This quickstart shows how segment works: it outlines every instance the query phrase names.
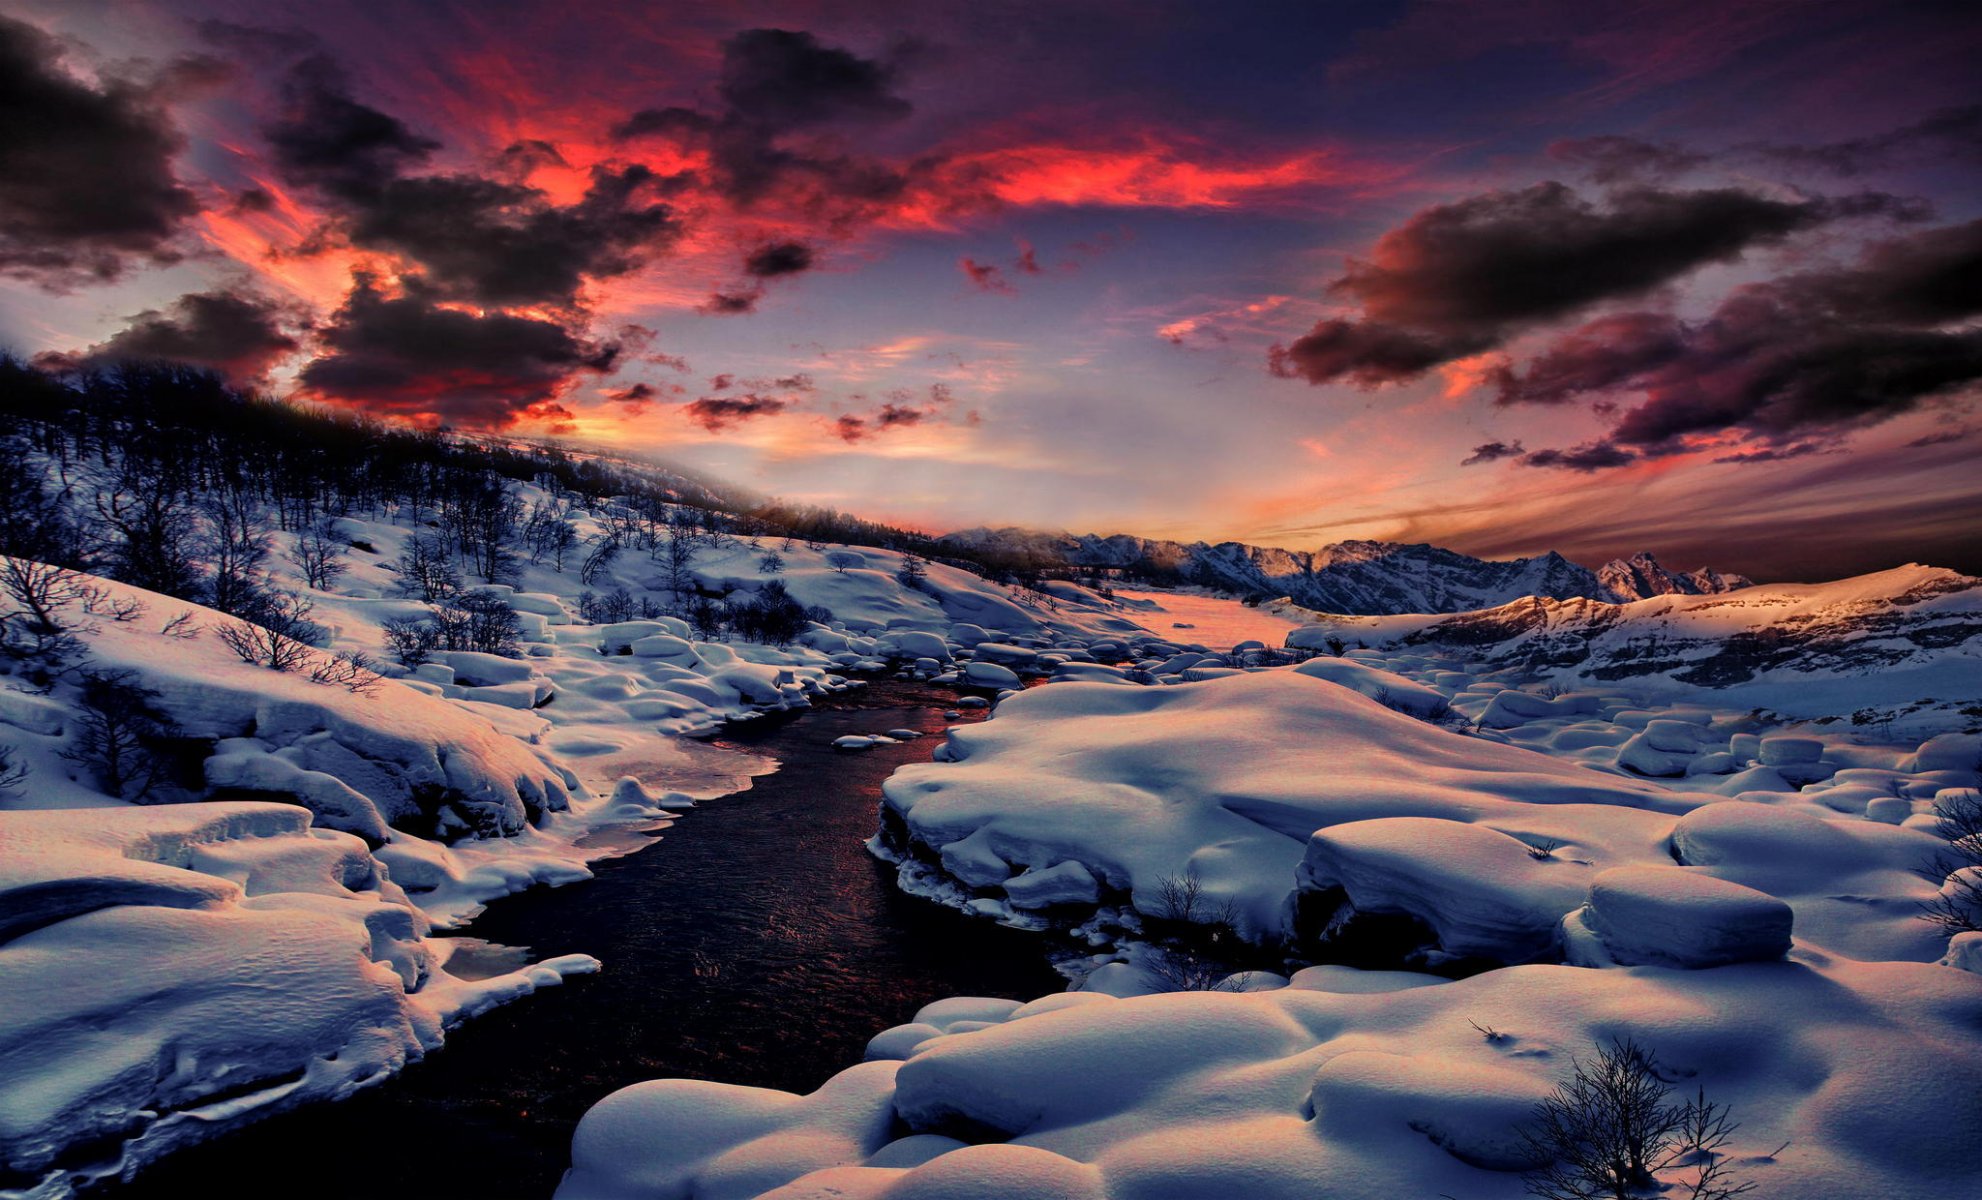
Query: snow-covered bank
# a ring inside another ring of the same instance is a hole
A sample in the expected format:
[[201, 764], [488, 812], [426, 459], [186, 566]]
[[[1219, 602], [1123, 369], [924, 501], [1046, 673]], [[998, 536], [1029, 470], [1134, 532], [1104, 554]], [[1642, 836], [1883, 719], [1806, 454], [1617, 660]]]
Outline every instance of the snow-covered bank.
[[19, 811], [0, 814], [0, 993], [8, 998], [0, 1035], [0, 1142], [6, 1149], [4, 1184], [32, 1196], [58, 1196], [93, 1179], [117, 1175], [232, 1123], [313, 1101], [335, 1099], [384, 1078], [438, 1045], [448, 1024], [598, 965], [577, 955], [470, 982], [442, 970], [448, 943], [428, 938], [429, 922], [355, 835], [311, 828], [309, 813], [297, 806], [265, 803], [202, 803], [144, 808]]
[[1522, 966], [1455, 981], [1316, 967], [1272, 992], [1170, 994], [1127, 999], [1075, 992], [1028, 1003], [958, 999], [929, 1006], [909, 1025], [876, 1038], [870, 1057], [806, 1097], [683, 1079], [636, 1084], [600, 1102], [579, 1126], [560, 1200], [777, 1197], [858, 1200], [1092, 1200], [1241, 1194], [1261, 1200], [1384, 1200], [1441, 1193], [1476, 1200], [1514, 1200], [1535, 1157], [1518, 1135], [1537, 1101], [1601, 1040], [1628, 1036], [1656, 1049], [1669, 1077], [1730, 1105], [1741, 1125], [1728, 1150], [1738, 1177], [1757, 1183], [1756, 1197], [1870, 1196], [1940, 1200], [1969, 1186], [1982, 1113], [1972, 1082], [1982, 1063], [1973, 1033], [1982, 1017], [1982, 981], [1966, 973], [1922, 964], [1862, 964], [1801, 951], [1789, 961], [1704, 970]]

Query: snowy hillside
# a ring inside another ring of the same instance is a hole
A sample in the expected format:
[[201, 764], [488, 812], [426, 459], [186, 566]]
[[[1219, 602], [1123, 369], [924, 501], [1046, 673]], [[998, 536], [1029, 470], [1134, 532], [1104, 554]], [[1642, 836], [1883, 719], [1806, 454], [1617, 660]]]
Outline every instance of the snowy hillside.
[[1232, 542], [1187, 544], [1126, 536], [1051, 534], [1015, 528], [994, 530], [979, 528], [944, 534], [943, 543], [1040, 565], [1119, 571], [1130, 577], [1193, 583], [1255, 597], [1287, 597], [1305, 607], [1336, 613], [1455, 612], [1492, 606], [1527, 596], [1623, 601], [1665, 594], [1712, 594], [1749, 586], [1747, 579], [1706, 569], [1680, 573], [1667, 571], [1648, 552], [1611, 562], [1593, 572], [1554, 553], [1502, 561], [1480, 559], [1435, 546], [1348, 540], [1309, 553]]

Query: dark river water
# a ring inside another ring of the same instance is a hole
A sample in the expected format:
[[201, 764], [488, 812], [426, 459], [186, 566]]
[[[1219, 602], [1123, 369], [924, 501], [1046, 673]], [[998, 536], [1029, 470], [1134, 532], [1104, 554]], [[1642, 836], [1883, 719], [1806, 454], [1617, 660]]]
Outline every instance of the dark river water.
[[685, 1076], [804, 1092], [860, 1059], [866, 1039], [936, 998], [965, 993], [1027, 999], [1063, 989], [1041, 939], [904, 895], [893, 886], [893, 868], [871, 858], [861, 843], [874, 831], [880, 783], [901, 763], [928, 760], [934, 738], [851, 753], [832, 749], [835, 737], [901, 727], [939, 732], [951, 695], [915, 685], [880, 682], [800, 717], [739, 727], [718, 741], [775, 758], [782, 766], [744, 792], [701, 804], [645, 850], [596, 864], [595, 880], [499, 899], [466, 932], [494, 943], [529, 947], [534, 958], [580, 951], [601, 958], [605, 967], [476, 1018], [449, 1033], [445, 1046], [398, 1077], [342, 1103], [302, 1108], [170, 1157], [131, 1183], [95, 1193], [113, 1200], [204, 1198], [549, 1197], [568, 1162], [570, 1132], [587, 1107], [617, 1087], [654, 1077]]

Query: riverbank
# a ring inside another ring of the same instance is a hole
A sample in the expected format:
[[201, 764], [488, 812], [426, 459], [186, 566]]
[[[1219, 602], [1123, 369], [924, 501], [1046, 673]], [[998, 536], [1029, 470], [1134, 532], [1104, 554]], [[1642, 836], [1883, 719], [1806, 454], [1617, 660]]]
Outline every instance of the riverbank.
[[[1064, 987], [1040, 939], [904, 895], [862, 844], [873, 831], [881, 781], [902, 764], [927, 759], [930, 740], [906, 741], [852, 753], [832, 749], [837, 737], [905, 728], [940, 735], [955, 694], [906, 681], [882, 680], [865, 689], [821, 700], [813, 711], [738, 724], [712, 743], [718, 748], [774, 758], [779, 767], [734, 794], [698, 806], [648, 848], [596, 864], [594, 880], [498, 899], [464, 933], [541, 956], [587, 952], [606, 964], [601, 973], [469, 1022], [427, 1059], [349, 1101], [291, 1112], [175, 1155], [133, 1182], [93, 1193], [122, 1200], [283, 1196], [328, 1200], [381, 1194], [548, 1197], [567, 1163], [572, 1127], [589, 1105], [626, 1083], [667, 1074], [805, 1093], [860, 1056], [868, 1038], [932, 1000], [959, 993], [1029, 999]], [[385, 1152], [395, 1144], [420, 1146], [418, 1154]]]

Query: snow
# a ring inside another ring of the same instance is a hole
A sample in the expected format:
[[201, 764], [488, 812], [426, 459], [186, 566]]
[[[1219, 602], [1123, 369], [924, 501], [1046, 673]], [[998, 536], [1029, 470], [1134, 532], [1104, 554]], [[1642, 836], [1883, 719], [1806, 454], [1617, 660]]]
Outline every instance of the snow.
[[[446, 1025], [599, 965], [570, 956], [467, 982], [444, 971], [452, 945], [437, 932], [462, 926], [498, 895], [589, 878], [588, 860], [628, 849], [628, 839], [591, 839], [605, 825], [658, 829], [696, 798], [735, 790], [738, 778], [773, 766], [743, 755], [713, 776], [679, 744], [744, 716], [796, 709], [851, 685], [838, 671], [905, 664], [931, 678], [961, 660], [997, 688], [1019, 685], [1017, 671], [974, 656], [975, 644], [1036, 676], [1112, 640], [1116, 654], [1157, 639], [1103, 598], [1070, 584], [1022, 604], [1009, 590], [937, 563], [916, 589], [899, 581], [900, 554], [791, 549], [778, 576], [801, 602], [831, 610], [790, 648], [704, 641], [672, 616], [597, 626], [578, 621], [576, 577], [529, 565], [520, 587], [495, 586], [521, 613], [522, 657], [451, 651], [357, 692], [240, 662], [210, 631], [232, 619], [181, 601], [98, 580], [108, 600], [140, 605], [135, 620], [94, 619], [81, 628], [94, 668], [129, 671], [183, 730], [189, 769], [141, 808], [98, 791], [89, 775], [61, 756], [74, 737], [73, 686], [38, 696], [0, 679], [0, 732], [30, 768], [30, 787], [0, 800], [0, 976], [14, 995], [52, 996], [35, 1010], [0, 1013], [0, 1140], [6, 1168], [52, 1197], [263, 1113], [368, 1087], [440, 1044]], [[277, 584], [308, 591], [332, 650], [384, 656], [380, 622], [425, 611], [396, 592], [391, 563], [412, 533], [400, 524], [348, 517], [339, 532], [376, 550], [349, 556], [350, 572], [335, 591], [309, 591], [274, 559]], [[734, 541], [699, 555], [696, 582], [716, 591], [761, 586], [756, 550]], [[652, 596], [653, 566], [627, 555], [593, 586]], [[1068, 871], [1034, 880], [1038, 903], [1081, 892], [1078, 875]], [[182, 614], [200, 633], [174, 637], [164, 627]], [[87, 1164], [69, 1160], [70, 1146], [93, 1146]], [[279, 979], [280, 1003], [262, 1000]]]
[[[801, 603], [829, 610], [786, 648], [702, 640], [679, 618], [584, 624], [574, 578], [531, 565], [510, 595], [525, 616], [522, 658], [450, 652], [363, 695], [242, 664], [211, 638], [170, 639], [159, 627], [190, 605], [150, 595], [137, 622], [98, 621], [86, 638], [98, 663], [135, 671], [189, 731], [198, 770], [149, 808], [104, 795], [60, 753], [73, 736], [74, 694], [32, 695], [0, 680], [0, 729], [32, 767], [31, 785], [0, 816], [0, 1142], [8, 1169], [52, 1197], [253, 1116], [367, 1087], [439, 1045], [450, 1023], [601, 965], [572, 955], [469, 981], [446, 972], [456, 929], [496, 895], [586, 877], [600, 827], [654, 828], [768, 763], [738, 759], [715, 778], [680, 742], [757, 713], [799, 710], [872, 670], [998, 693], [994, 720], [957, 729], [887, 783], [876, 851], [895, 862], [902, 887], [1025, 929], [1057, 928], [1094, 952], [1066, 965], [1079, 990], [1030, 1002], [952, 997], [873, 1037], [863, 1061], [805, 1097], [699, 1081], [655, 1080], [608, 1096], [580, 1124], [562, 1196], [1008, 1197], [1520, 1195], [1529, 1153], [1514, 1130], [1575, 1056], [1620, 1035], [1653, 1045], [1675, 1078], [1736, 1106], [1741, 1161], [1768, 1194], [1938, 1196], [1961, 1189], [1981, 1135], [1982, 940], [1944, 936], [1919, 919], [1937, 797], [1977, 785], [1982, 739], [1944, 731], [1948, 703], [1847, 726], [1845, 700], [1907, 681], [1960, 679], [1975, 643], [1915, 644], [1889, 628], [1959, 628], [1977, 593], [1952, 574], [1916, 567], [1831, 585], [1781, 585], [1633, 602], [1532, 601], [1481, 615], [1306, 619], [1195, 594], [1092, 591], [1066, 583], [1022, 595], [938, 562], [911, 588], [895, 551], [791, 548], [768, 576], [758, 547], [735, 541], [700, 550], [690, 573], [703, 591], [735, 594], [777, 577]], [[379, 621], [420, 607], [388, 596], [405, 527], [353, 518], [350, 534], [381, 549], [318, 608], [336, 649], [379, 651]], [[1282, 968], [1231, 975], [1218, 991], [1151, 995], [1162, 918], [1230, 929]], [[1810, 643], [1733, 681], [1727, 646], [1801, 621]], [[1371, 644], [1292, 667], [1259, 667], [1272, 644], [1321, 645], [1329, 635]], [[629, 552], [592, 586], [655, 594], [658, 566]], [[1649, 631], [1679, 649], [1640, 672], [1616, 669]], [[1590, 653], [1536, 679], [1536, 654], [1574, 642]], [[835, 743], [853, 752], [908, 736], [876, 729]], [[1384, 970], [1328, 960], [1355, 940]], [[1430, 630], [1493, 633], [1469, 646]]]
[[[904, 887], [1028, 928], [1048, 895], [1103, 952], [1081, 990], [987, 1016], [963, 999], [874, 1036], [859, 1075], [879, 1137], [835, 1146], [836, 1162], [730, 1192], [707, 1170], [735, 1155], [763, 1164], [789, 1125], [703, 1140], [620, 1092], [586, 1119], [612, 1114], [624, 1138], [615, 1155], [577, 1155], [560, 1196], [618, 1196], [632, 1171], [649, 1194], [895, 1197], [923, 1194], [1265, 1196], [1521, 1195], [1533, 1155], [1517, 1131], [1575, 1057], [1620, 1036], [1655, 1048], [1668, 1078], [1732, 1106], [1743, 1126], [1732, 1152], [1766, 1195], [1942, 1196], [1965, 1186], [1982, 1115], [1970, 1081], [1982, 1058], [1970, 1033], [1982, 1015], [1982, 934], [1942, 938], [1916, 916], [1934, 886], [1912, 873], [1939, 844], [1924, 829], [1934, 797], [1978, 782], [1974, 739], [1942, 735], [1914, 749], [1825, 728], [1772, 732], [1707, 692], [1675, 697], [1626, 686], [1541, 694], [1511, 689], [1493, 666], [1401, 647], [1163, 687], [1058, 670], [1053, 685], [1004, 698], [992, 722], [952, 732], [928, 765], [905, 767], [888, 783], [880, 851], [897, 861]], [[1241, 931], [1261, 942], [1326, 951], [1316, 931], [1362, 915], [1403, 913], [1428, 932], [1430, 951], [1397, 945], [1399, 958], [1437, 968], [1459, 960], [1516, 963], [1461, 979], [1332, 965], [1229, 981], [1225, 992], [1152, 994], [1136, 970], [1135, 915], [1162, 915], [1162, 884], [1188, 875], [1201, 882], [1207, 922], [1235, 910]], [[1474, 737], [1381, 706], [1402, 683], [1481, 721]], [[668, 1168], [648, 1173], [651, 1139], [671, 1130]]]
[[[597, 965], [576, 955], [470, 983], [445, 975], [429, 923], [355, 836], [313, 828], [303, 808], [265, 803], [210, 803], [115, 809], [0, 812], [0, 992], [9, 998], [0, 1038], [0, 1137], [9, 1170], [53, 1196], [92, 1178], [130, 1169], [227, 1123], [353, 1092], [439, 1046], [444, 1028], [464, 1016]], [[119, 1149], [75, 1158], [66, 1147], [109, 1141]]]
[[1982, 1010], [1982, 984], [1972, 975], [1926, 964], [1861, 964], [1812, 957], [1699, 971], [1528, 965], [1430, 986], [1288, 987], [1244, 993], [1179, 993], [1119, 999], [1086, 992], [952, 1022], [928, 1008], [876, 1040], [869, 1057], [806, 1098], [685, 1080], [633, 1085], [603, 1100], [581, 1122], [559, 1200], [670, 1196], [725, 1197], [1194, 1196], [1367, 1200], [1442, 1193], [1477, 1200], [1511, 1200], [1526, 1193], [1520, 1171], [1534, 1160], [1516, 1133], [1536, 1102], [1600, 1039], [1629, 1036], [1656, 1048], [1670, 1076], [1732, 1106], [1742, 1125], [1730, 1149], [1764, 1195], [1935, 1197], [1964, 1192], [1982, 1119], [1971, 1081], [1982, 1059], [1970, 1033]]
[[1627, 867], [1605, 871], [1590, 882], [1588, 904], [1565, 918], [1580, 935], [1586, 933], [1598, 945], [1586, 947], [1570, 938], [1570, 960], [1591, 966], [1652, 964], [1696, 969], [1780, 958], [1791, 949], [1793, 917], [1789, 904], [1762, 892], [1700, 872], [1650, 867]]
[[1763, 710], [1791, 720], [1852, 718], [1885, 724], [1913, 740], [1967, 726], [1964, 711], [1982, 702], [1982, 581], [1945, 569], [1913, 564], [1822, 584], [1764, 584], [1721, 594], [1673, 594], [1616, 604], [1596, 600], [1529, 597], [1489, 609], [1455, 614], [1428, 610], [1361, 616], [1316, 612], [1283, 604], [1276, 611], [1306, 624], [1288, 635], [1286, 644], [1320, 651], [1333, 638], [1393, 654], [1445, 649], [1491, 668], [1521, 669], [1571, 688], [1633, 683], [1655, 687], [1660, 706], [1705, 699], [1717, 708], [1740, 712]]
[[[1625, 779], [1599, 774], [1528, 750], [1468, 739], [1389, 709], [1344, 686], [1281, 669], [1159, 688], [1058, 683], [1007, 699], [992, 722], [950, 730], [938, 762], [902, 768], [884, 786], [885, 804], [905, 843], [923, 847], [972, 888], [995, 889], [1023, 871], [1076, 863], [1145, 914], [1163, 915], [1163, 883], [1194, 872], [1210, 905], [1235, 904], [1243, 931], [1260, 939], [1287, 933], [1296, 875], [1314, 831], [1374, 819], [1436, 818], [1442, 825], [1478, 825], [1525, 863], [1517, 833], [1602, 844], [1617, 854], [1653, 858], [1673, 813], [1699, 802]], [[1566, 907], [1541, 922], [1551, 928]]]

